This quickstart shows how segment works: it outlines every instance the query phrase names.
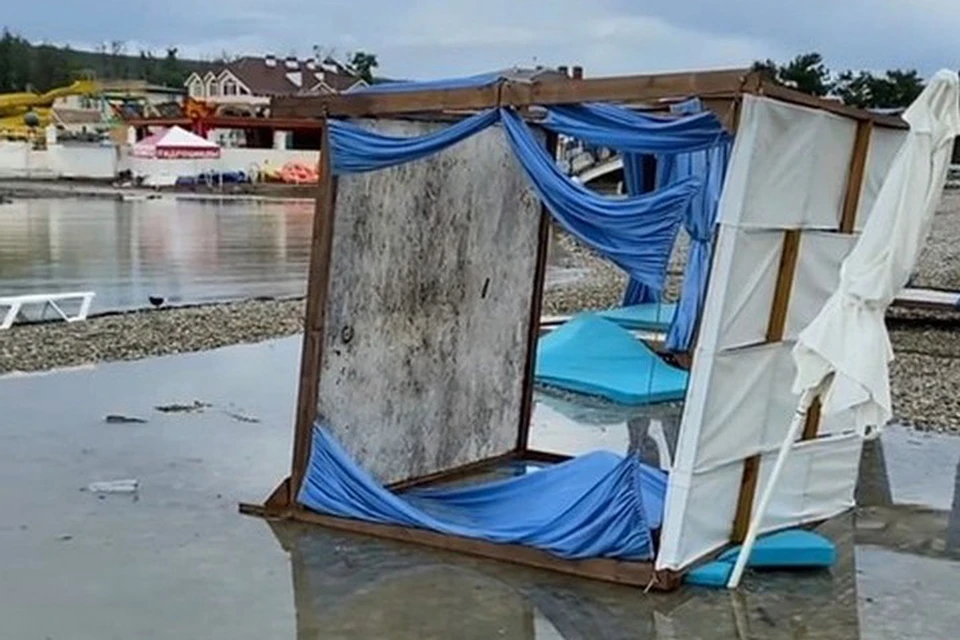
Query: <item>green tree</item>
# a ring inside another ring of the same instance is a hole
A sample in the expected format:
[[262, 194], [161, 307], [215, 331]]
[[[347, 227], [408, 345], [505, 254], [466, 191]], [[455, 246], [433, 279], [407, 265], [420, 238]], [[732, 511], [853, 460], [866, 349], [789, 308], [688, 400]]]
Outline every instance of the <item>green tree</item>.
[[178, 47], [167, 47], [166, 54], [160, 65], [160, 83], [167, 86], [176, 87], [182, 86], [188, 74], [184, 66], [178, 57]]
[[357, 75], [368, 83], [373, 83], [374, 79], [373, 74], [373, 70], [379, 66], [378, 60], [376, 54], [362, 51], [357, 51], [351, 55], [348, 64], [357, 74]]
[[823, 62], [821, 54], [814, 52], [799, 55], [784, 65], [779, 65], [771, 60], [754, 62], [753, 69], [784, 85], [815, 96], [826, 96], [831, 92], [833, 85], [830, 72]]

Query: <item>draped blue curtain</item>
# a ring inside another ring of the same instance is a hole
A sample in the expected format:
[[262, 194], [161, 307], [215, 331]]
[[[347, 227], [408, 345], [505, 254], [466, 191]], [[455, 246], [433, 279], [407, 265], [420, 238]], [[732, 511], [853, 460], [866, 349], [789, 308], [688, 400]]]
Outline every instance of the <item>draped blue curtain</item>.
[[540, 124], [550, 130], [617, 151], [648, 154], [689, 152], [711, 148], [728, 136], [718, 118], [711, 112], [703, 112], [680, 118], [668, 118], [634, 111], [608, 104], [556, 105], [547, 108], [547, 116]]
[[[697, 323], [701, 313], [705, 295], [711, 260], [718, 207], [728, 162], [732, 147], [732, 140], [728, 137], [710, 149], [689, 153], [663, 155], [659, 160], [658, 182], [664, 184], [694, 176], [700, 177], [703, 181], [703, 188], [692, 199], [683, 219], [684, 228], [691, 239], [681, 292], [676, 314], [669, 330], [665, 344], [667, 349], [678, 352], [686, 351], [691, 347]], [[694, 112], [702, 110], [699, 100], [692, 100], [672, 106], [672, 110], [681, 114]]]
[[[625, 187], [628, 194], [633, 196], [640, 195], [644, 190], [644, 154], [626, 152], [622, 154]], [[653, 288], [629, 276], [622, 303], [625, 306], [658, 301], [660, 296], [660, 287]]]
[[401, 137], [379, 134], [354, 124], [337, 120], [329, 120], [332, 157], [335, 174], [356, 173], [376, 170], [424, 158], [473, 135], [496, 123], [500, 117], [497, 110], [491, 109], [465, 119], [439, 131], [418, 137]]
[[635, 197], [613, 198], [602, 197], [563, 174], [532, 134], [524, 121], [514, 111], [503, 109], [501, 115], [508, 140], [538, 194], [559, 222], [578, 239], [607, 256], [633, 278], [659, 292], [663, 283], [663, 275], [682, 214], [701, 186], [698, 178], [685, 179], [653, 193]]
[[[542, 123], [545, 127], [560, 133], [620, 151], [623, 159], [624, 177], [628, 194], [638, 197], [643, 191], [644, 175], [643, 156], [649, 154], [658, 155], [703, 152], [728, 143], [729, 137], [718, 118], [712, 112], [687, 110], [686, 118], [665, 117], [637, 112], [606, 104], [585, 104], [547, 108], [548, 116]], [[623, 305], [657, 302], [660, 297], [662, 286], [651, 287], [647, 283], [630, 277], [623, 298]], [[690, 177], [673, 175], [667, 176], [658, 170], [658, 186], [669, 184], [673, 178]]]
[[[584, 243], [605, 255], [630, 275], [631, 279], [646, 288], [653, 299], [658, 299], [662, 289], [666, 266], [681, 219], [691, 200], [702, 189], [701, 178], [694, 176], [683, 178], [652, 193], [622, 198], [604, 197], [571, 180], [562, 173], [520, 117], [510, 108], [483, 112], [431, 134], [409, 138], [383, 135], [347, 122], [330, 121], [330, 138], [334, 171], [341, 174], [377, 170], [426, 157], [501, 121], [520, 164], [548, 209], [567, 230]], [[637, 153], [677, 149], [703, 149], [707, 140], [725, 136], [718, 120], [710, 114], [691, 116], [689, 124], [684, 118], [668, 120], [605, 105], [585, 105], [550, 109], [553, 130], [574, 132], [585, 141]], [[660, 135], [672, 141], [672, 147], [659, 140]]]

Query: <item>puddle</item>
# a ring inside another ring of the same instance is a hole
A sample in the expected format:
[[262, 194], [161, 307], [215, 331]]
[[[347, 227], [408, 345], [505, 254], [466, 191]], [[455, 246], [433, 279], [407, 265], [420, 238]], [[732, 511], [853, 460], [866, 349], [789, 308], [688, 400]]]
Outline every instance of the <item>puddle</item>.
[[[38, 376], [0, 379], [0, 507], [8, 516], [0, 521], [0, 577], [11, 586], [0, 601], [4, 637], [72, 639], [199, 637], [206, 639], [498, 638], [534, 640], [773, 638], [948, 638], [960, 625], [954, 604], [960, 569], [960, 500], [956, 491], [960, 469], [960, 439], [893, 428], [863, 457], [859, 512], [835, 518], [819, 528], [838, 545], [839, 563], [829, 571], [806, 574], [749, 574], [739, 593], [686, 588], [670, 594], [655, 594], [412, 546], [337, 534], [320, 528], [239, 516], [237, 502], [262, 500], [289, 468], [300, 338]], [[530, 441], [536, 447], [569, 454], [601, 447], [621, 452], [633, 448], [654, 461], [671, 455], [679, 413], [675, 410], [625, 412], [568, 399], [561, 403], [539, 397]], [[137, 499], [90, 499], [77, 489], [95, 480], [138, 479]], [[150, 428], [117, 429], [104, 424], [107, 415], [149, 416]], [[173, 399], [192, 415], [154, 410]], [[238, 428], [238, 416], [260, 420], [257, 428]], [[202, 398], [201, 408], [185, 399]]]

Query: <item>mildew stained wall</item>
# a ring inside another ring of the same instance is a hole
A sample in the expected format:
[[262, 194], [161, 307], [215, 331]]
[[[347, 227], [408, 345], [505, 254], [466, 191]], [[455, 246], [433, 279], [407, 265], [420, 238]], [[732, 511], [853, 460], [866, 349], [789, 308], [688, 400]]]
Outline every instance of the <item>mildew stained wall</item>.
[[[350, 453], [382, 482], [394, 482], [442, 470], [506, 452], [515, 446], [520, 414], [527, 333], [537, 251], [539, 204], [500, 129], [493, 127], [427, 159], [376, 172], [341, 177], [338, 184], [318, 410]], [[444, 125], [397, 121], [377, 121], [377, 130], [393, 135], [422, 135]]]

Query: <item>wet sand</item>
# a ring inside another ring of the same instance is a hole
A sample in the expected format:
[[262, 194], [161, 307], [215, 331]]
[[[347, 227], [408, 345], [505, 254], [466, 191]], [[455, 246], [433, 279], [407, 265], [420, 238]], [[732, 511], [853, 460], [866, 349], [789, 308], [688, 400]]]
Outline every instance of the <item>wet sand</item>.
[[[205, 352], [95, 366], [90, 369], [0, 378], [0, 507], [7, 516], [0, 523], [0, 617], [3, 637], [102, 640], [126, 638], [282, 639], [453, 638], [557, 639], [644, 638], [926, 638], [950, 637], [960, 623], [953, 601], [960, 562], [960, 505], [955, 497], [960, 453], [960, 438], [891, 428], [864, 464], [860, 514], [833, 519], [820, 528], [839, 545], [840, 560], [830, 571], [801, 574], [750, 574], [738, 593], [686, 588], [671, 594], [655, 594], [360, 537], [340, 535], [315, 527], [268, 522], [236, 514], [237, 502], [261, 500], [288, 469], [299, 340], [290, 338]], [[623, 422], [576, 424], [540, 408], [532, 434], [532, 446], [576, 450], [589, 442], [621, 452], [629, 441]], [[91, 482], [135, 477], [141, 482], [137, 495], [97, 495], [81, 490]], [[204, 404], [196, 411], [160, 412], [156, 406]], [[109, 423], [109, 414], [143, 418], [146, 423]]]

